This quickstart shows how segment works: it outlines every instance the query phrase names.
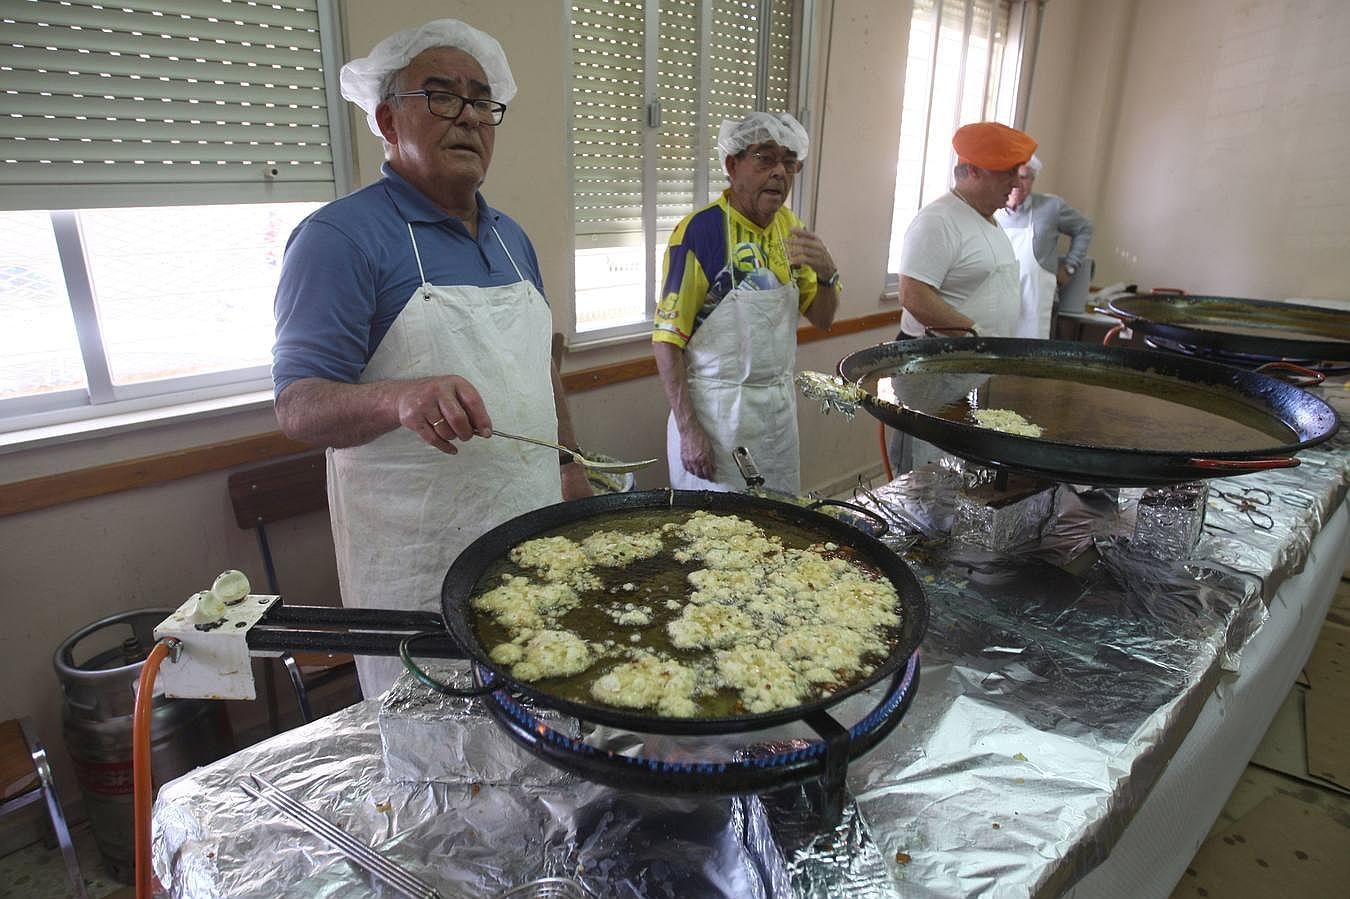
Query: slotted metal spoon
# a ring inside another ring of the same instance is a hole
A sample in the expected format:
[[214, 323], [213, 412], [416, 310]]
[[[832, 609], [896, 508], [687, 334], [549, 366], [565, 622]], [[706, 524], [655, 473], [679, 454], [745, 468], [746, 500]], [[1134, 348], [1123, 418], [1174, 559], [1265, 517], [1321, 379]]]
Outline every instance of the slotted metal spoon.
[[600, 461], [587, 458], [577, 451], [553, 442], [504, 432], [493, 428], [492, 437], [503, 437], [557, 450], [561, 454], [589, 469], [598, 472], [621, 473], [634, 472], [655, 464], [658, 460], [652, 459], [636, 462], [614, 461]]

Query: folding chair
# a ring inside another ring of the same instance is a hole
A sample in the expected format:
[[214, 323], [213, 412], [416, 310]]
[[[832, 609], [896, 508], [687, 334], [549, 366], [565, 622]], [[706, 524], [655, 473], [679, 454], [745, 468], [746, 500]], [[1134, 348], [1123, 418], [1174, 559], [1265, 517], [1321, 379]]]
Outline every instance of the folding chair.
[[[281, 594], [266, 525], [302, 514], [327, 509], [325, 456], [323, 452], [315, 452], [233, 473], [228, 477], [228, 488], [238, 527], [256, 532], [269, 592]], [[348, 654], [286, 653], [280, 657], [294, 689], [302, 720], [307, 723], [314, 719], [308, 695], [310, 691], [345, 676], [355, 676], [354, 659]], [[269, 720], [273, 732], [277, 732], [279, 719], [268, 667], [266, 680]]]
[[88, 899], [74, 847], [43, 745], [37, 738], [31, 721], [27, 717], [0, 722], [0, 816], [6, 815], [41, 799], [45, 799], [48, 814], [66, 866], [68, 876], [77, 899]]

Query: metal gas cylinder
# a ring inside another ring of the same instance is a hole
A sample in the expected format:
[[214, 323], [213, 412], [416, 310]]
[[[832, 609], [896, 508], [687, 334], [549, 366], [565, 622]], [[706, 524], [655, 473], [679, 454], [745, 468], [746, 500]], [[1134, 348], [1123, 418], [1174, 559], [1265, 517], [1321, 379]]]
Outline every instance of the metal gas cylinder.
[[[81, 628], [60, 644], [52, 660], [63, 690], [63, 729], [66, 748], [73, 762], [92, 830], [108, 873], [124, 883], [133, 883], [133, 816], [132, 733], [135, 696], [146, 653], [154, 643], [153, 628], [171, 614], [173, 609], [139, 609], [113, 615]], [[154, 697], [151, 730], [153, 788], [232, 751], [232, 740], [224, 705], [219, 701], [170, 699], [158, 694]]]

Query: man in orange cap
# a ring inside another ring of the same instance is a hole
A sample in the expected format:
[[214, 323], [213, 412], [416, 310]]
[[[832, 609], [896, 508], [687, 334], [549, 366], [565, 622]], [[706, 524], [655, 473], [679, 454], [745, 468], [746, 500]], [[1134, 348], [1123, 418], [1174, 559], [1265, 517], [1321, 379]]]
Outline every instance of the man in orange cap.
[[[957, 157], [953, 189], [921, 209], [906, 231], [901, 254], [899, 293], [902, 305], [901, 339], [924, 336], [927, 331], [975, 331], [979, 336], [1004, 337], [1013, 335], [1020, 311], [1019, 264], [1009, 239], [992, 215], [1005, 205], [1020, 168], [1034, 153], [1037, 143], [1025, 133], [996, 122], [981, 122], [960, 127], [951, 141]], [[892, 433], [889, 451], [896, 471], [906, 471], [925, 460], [915, 456], [908, 440], [897, 441]]]
[[1029, 161], [1037, 143], [1023, 132], [995, 122], [983, 122], [960, 127], [951, 141], [957, 156], [953, 189], [921, 210], [906, 231], [900, 265], [900, 295], [903, 309], [901, 329], [905, 336], [924, 336], [926, 329], [972, 329], [982, 336], [1011, 336], [1020, 310], [1019, 267], [1010, 242], [992, 216], [1005, 205], [1020, 166]]

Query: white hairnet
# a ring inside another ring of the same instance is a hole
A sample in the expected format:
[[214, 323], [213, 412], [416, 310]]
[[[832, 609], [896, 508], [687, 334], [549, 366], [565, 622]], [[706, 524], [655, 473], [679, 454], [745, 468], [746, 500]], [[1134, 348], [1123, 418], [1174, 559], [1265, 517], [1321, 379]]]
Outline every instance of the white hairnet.
[[421, 26], [400, 31], [380, 41], [367, 56], [350, 61], [341, 68], [340, 85], [342, 96], [361, 107], [367, 113], [367, 123], [374, 134], [381, 136], [375, 116], [376, 109], [383, 98], [380, 94], [387, 76], [404, 68], [419, 54], [431, 48], [450, 47], [462, 50], [472, 56], [484, 70], [494, 100], [508, 104], [516, 93], [517, 87], [499, 42], [486, 33], [455, 19], [444, 18], [431, 21]]
[[1025, 165], [1028, 169], [1033, 177], [1039, 176], [1042, 166], [1042, 162], [1034, 153]]
[[809, 138], [805, 129], [793, 116], [787, 113], [770, 113], [756, 111], [739, 120], [724, 119], [719, 132], [718, 145], [719, 157], [725, 170], [725, 158], [739, 153], [753, 145], [772, 142], [796, 153], [798, 160], [805, 160], [809, 149]]

